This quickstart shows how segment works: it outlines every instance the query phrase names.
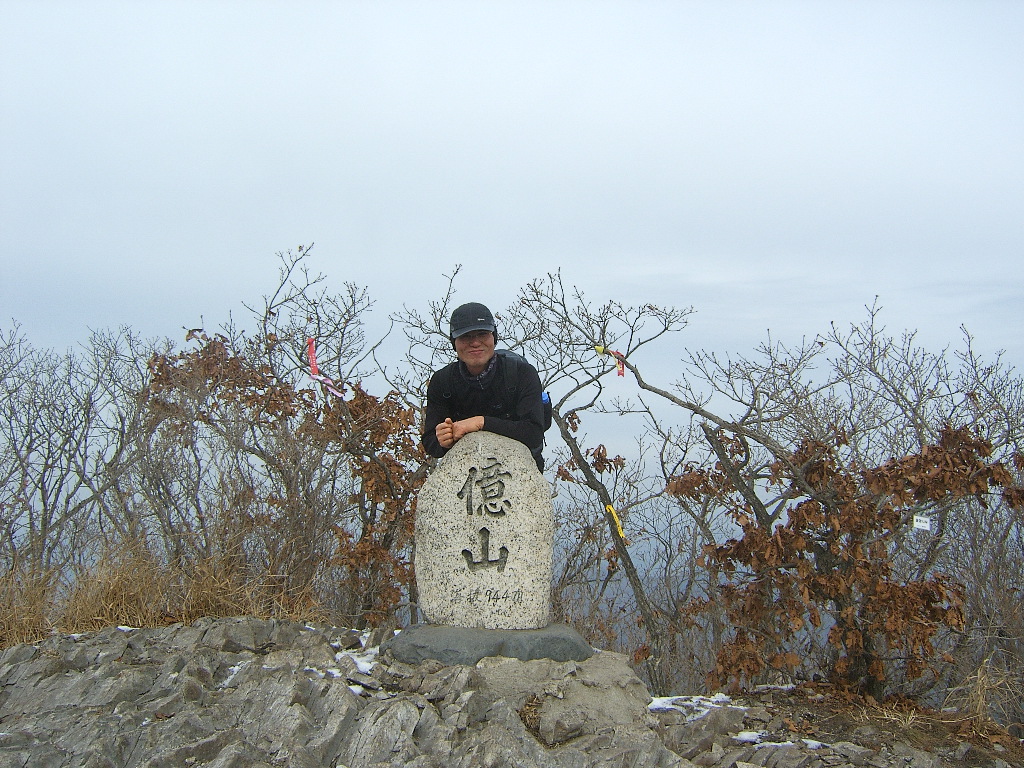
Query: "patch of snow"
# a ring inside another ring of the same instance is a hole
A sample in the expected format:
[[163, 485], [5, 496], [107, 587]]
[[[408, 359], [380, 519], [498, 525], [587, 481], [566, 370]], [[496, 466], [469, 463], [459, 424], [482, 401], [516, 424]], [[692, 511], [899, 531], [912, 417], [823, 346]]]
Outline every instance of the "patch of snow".
[[742, 731], [731, 737], [736, 741], [754, 744], [760, 743], [764, 736], [763, 732], [755, 731]]
[[758, 749], [768, 747], [786, 747], [797, 746], [794, 742], [790, 741], [778, 742], [766, 742], [759, 741], [755, 743], [755, 749]]
[[[246, 660], [239, 663], [228, 668], [229, 673], [227, 677], [220, 683], [219, 688], [227, 688], [233, 680], [244, 668], [250, 664], [250, 661]], [[179, 673], [172, 673], [176, 676]]]
[[348, 686], [351, 691], [357, 695], [361, 696], [365, 693], [365, 689], [361, 685], [355, 684], [351, 684]]
[[336, 667], [333, 667], [322, 670], [312, 667], [306, 666], [303, 671], [310, 673], [316, 676], [320, 679], [328, 678], [333, 679], [341, 678], [344, 676], [342, 670]]
[[369, 675], [376, 663], [376, 659], [380, 648], [375, 646], [368, 648], [364, 648], [360, 651], [352, 650], [342, 651], [336, 654], [335, 659], [340, 660], [342, 656], [347, 656], [353, 660], [359, 672]]
[[139, 628], [134, 627], [121, 625], [122, 626], [117, 626], [117, 629], [123, 632], [130, 632], [135, 631]]
[[682, 708], [675, 705], [676, 697], [654, 697], [648, 707], [648, 709], [652, 711], [681, 709]]
[[811, 739], [805, 739], [802, 739], [803, 743], [811, 750], [815, 750], [823, 748], [828, 745], [823, 742]]
[[675, 696], [654, 698], [648, 706], [649, 711], [659, 711], [674, 710], [685, 713], [689, 722], [699, 719], [715, 708], [730, 705], [732, 701], [729, 696], [718, 693], [711, 697], [699, 696]]

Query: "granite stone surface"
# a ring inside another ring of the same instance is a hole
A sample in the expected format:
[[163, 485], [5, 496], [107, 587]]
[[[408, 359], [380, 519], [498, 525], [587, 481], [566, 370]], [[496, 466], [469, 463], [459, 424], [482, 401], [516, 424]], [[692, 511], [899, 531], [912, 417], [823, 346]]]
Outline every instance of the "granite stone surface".
[[418, 495], [415, 529], [415, 565], [420, 609], [429, 624], [484, 629], [541, 629], [550, 623], [550, 594], [553, 564], [553, 508], [550, 488], [524, 444], [489, 432], [475, 432], [459, 440], [430, 475]]

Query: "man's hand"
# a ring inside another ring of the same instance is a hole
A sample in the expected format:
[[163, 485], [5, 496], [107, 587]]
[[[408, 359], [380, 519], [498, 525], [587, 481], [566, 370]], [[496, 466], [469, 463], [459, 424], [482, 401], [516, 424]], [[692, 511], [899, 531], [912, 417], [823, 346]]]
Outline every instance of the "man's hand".
[[446, 449], [451, 448], [454, 443], [469, 433], [482, 430], [484, 425], [484, 416], [476, 416], [455, 422], [449, 418], [437, 425], [435, 429], [435, 434], [440, 445]]
[[445, 421], [438, 424], [435, 429], [435, 433], [438, 441], [441, 446], [446, 449], [450, 448], [455, 443], [454, 430], [454, 422], [448, 417]]

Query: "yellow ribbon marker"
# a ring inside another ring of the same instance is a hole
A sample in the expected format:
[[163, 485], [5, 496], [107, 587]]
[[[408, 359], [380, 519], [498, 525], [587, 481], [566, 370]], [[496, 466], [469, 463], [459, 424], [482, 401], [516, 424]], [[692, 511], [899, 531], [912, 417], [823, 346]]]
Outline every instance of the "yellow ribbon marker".
[[594, 348], [597, 353], [602, 357], [609, 353], [615, 362], [618, 376], [624, 376], [625, 368], [624, 363], [624, 359], [620, 352], [613, 350], [608, 350], [604, 345], [595, 345]]
[[610, 514], [615, 522], [618, 534], [623, 541], [626, 541], [622, 525], [619, 517], [613, 506], [609, 504], [610, 505], [606, 505], [606, 509]]

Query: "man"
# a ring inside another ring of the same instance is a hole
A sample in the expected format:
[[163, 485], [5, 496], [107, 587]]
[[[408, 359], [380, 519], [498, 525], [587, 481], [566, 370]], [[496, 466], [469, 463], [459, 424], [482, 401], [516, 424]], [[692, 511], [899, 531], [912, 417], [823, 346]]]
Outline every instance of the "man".
[[540, 378], [535, 368], [516, 354], [494, 351], [498, 336], [492, 313], [481, 303], [467, 303], [454, 310], [450, 323], [450, 336], [458, 359], [433, 374], [428, 385], [426, 415], [421, 442], [429, 455], [441, 458], [461, 437], [472, 432], [484, 430], [517, 440], [529, 448], [542, 471], [543, 465], [544, 410]]

